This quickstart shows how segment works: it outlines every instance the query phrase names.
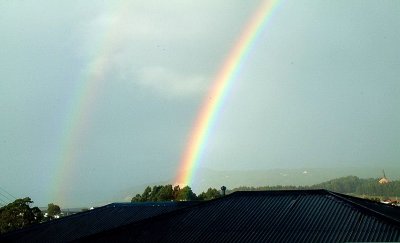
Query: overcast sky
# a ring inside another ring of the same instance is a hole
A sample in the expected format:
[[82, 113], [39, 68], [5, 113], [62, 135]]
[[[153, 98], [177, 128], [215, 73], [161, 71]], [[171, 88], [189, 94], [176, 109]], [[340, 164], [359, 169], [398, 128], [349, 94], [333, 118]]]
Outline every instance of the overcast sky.
[[[55, 202], [71, 206], [107, 199], [100, 195], [121, 189], [174, 178], [197, 112], [215, 76], [244, 27], [259, 5], [260, 1], [72, 1], [2, 0], [0, 7], [0, 186], [15, 196], [29, 196], [41, 206], [57, 199], [55, 193], [60, 182], [68, 185], [67, 202]], [[398, 166], [400, 159], [400, 1], [296, 1], [281, 1], [272, 17], [259, 37], [232, 86], [207, 143], [200, 167], [218, 170], [236, 170], [284, 168]], [[63, 174], [61, 163], [69, 117], [80, 88], [87, 80], [90, 72], [101, 76], [84, 95], [91, 102], [81, 121], [74, 121], [80, 129], [78, 139], [70, 141], [76, 150], [72, 168], [66, 171], [65, 181], [54, 178]], [[97, 66], [95, 60], [104, 62]]]

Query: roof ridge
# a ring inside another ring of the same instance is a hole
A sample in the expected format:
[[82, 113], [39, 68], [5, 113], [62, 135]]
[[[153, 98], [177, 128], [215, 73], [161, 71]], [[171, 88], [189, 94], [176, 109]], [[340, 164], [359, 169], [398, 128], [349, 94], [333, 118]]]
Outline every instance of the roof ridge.
[[303, 193], [316, 194], [328, 194], [329, 192], [328, 190], [324, 189], [291, 189], [285, 190], [269, 190], [243, 191], [236, 191], [228, 194], [227, 196], [231, 195], [242, 194], [285, 194], [289, 192], [292, 193], [305, 194]]
[[[345, 202], [350, 204], [354, 206], [358, 209], [365, 212], [366, 211], [370, 213], [372, 213], [372, 215], [385, 221], [390, 221], [387, 223], [395, 224], [394, 226], [400, 229], [400, 221], [386, 214], [380, 212], [371, 208], [351, 200], [347, 197], [352, 197], [352, 196], [340, 194], [332, 191], [326, 190], [329, 194], [335, 197], [345, 201]], [[364, 200], [366, 199], [359, 198], [355, 198], [358, 200]]]

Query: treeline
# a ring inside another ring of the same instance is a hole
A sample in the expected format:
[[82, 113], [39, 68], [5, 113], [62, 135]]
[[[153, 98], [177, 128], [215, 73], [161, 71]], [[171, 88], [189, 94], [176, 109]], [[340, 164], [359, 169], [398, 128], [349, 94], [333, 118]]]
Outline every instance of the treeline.
[[58, 215], [61, 213], [60, 207], [52, 203], [48, 205], [47, 213], [45, 214], [37, 207], [30, 207], [33, 202], [30, 197], [18, 199], [8, 204], [0, 208], [0, 234], [2, 234], [14, 230], [23, 228], [27, 226], [35, 224], [54, 219]]
[[[340, 193], [383, 197], [393, 197], [400, 196], [400, 181], [392, 181], [386, 184], [378, 184], [379, 179], [370, 178], [366, 179], [358, 178], [357, 176], [346, 176], [310, 186], [295, 186], [291, 185], [285, 186], [282, 185], [254, 187], [243, 186], [227, 190], [227, 194], [237, 191], [257, 191], [280, 190], [297, 190], [320, 189], [324, 189]], [[157, 185], [159, 186], [147, 187], [142, 194], [136, 194], [136, 196], [132, 198], [131, 202], [140, 202], [175, 201], [206, 200], [217, 198], [221, 196], [220, 191], [214, 188], [210, 188], [205, 192], [203, 192], [197, 196], [188, 185], [182, 188], [178, 186], [173, 187], [172, 185]]]
[[131, 202], [147, 202], [170, 201], [185, 201], [204, 200], [208, 200], [220, 197], [221, 195], [219, 191], [214, 188], [210, 188], [205, 192], [203, 192], [197, 196], [188, 185], [182, 188], [178, 185], [173, 187], [174, 186], [170, 185], [158, 185], [151, 188], [150, 186], [146, 187], [142, 194], [137, 194], [132, 198]]
[[34, 202], [28, 197], [22, 199], [17, 199], [13, 202], [6, 205], [0, 208], [0, 234], [13, 230], [18, 229], [34, 224], [41, 222], [44, 218], [42, 213], [40, 209], [37, 207], [30, 208], [30, 204]]
[[331, 180], [330, 181], [315, 185], [312, 186], [312, 188], [323, 188], [328, 190], [335, 191], [341, 193], [352, 193], [360, 195], [386, 196], [400, 196], [400, 181], [392, 181], [388, 183], [384, 184], [378, 184], [379, 179], [370, 178], [368, 179], [362, 179], [355, 176], [348, 176], [340, 178]]
[[232, 189], [230, 192], [237, 191], [250, 191], [273, 190], [296, 190], [319, 189], [324, 189], [340, 193], [349, 194], [365, 195], [374, 196], [391, 197], [400, 196], [400, 181], [392, 181], [386, 184], [379, 184], [377, 179], [372, 178], [366, 179], [359, 178], [355, 176], [349, 176], [343, 177], [310, 186], [280, 186], [282, 185], [274, 186], [250, 187], [245, 186]]

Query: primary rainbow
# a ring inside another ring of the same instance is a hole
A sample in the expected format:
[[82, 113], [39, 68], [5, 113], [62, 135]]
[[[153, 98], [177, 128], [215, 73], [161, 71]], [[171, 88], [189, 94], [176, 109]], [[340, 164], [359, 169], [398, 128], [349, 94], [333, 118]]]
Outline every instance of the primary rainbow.
[[175, 183], [179, 185], [190, 185], [192, 181], [195, 172], [200, 163], [202, 153], [209, 136], [211, 129], [215, 122], [217, 113], [222, 105], [227, 92], [240, 68], [245, 58], [249, 52], [257, 37], [272, 15], [273, 11], [278, 4], [278, 0], [265, 0], [262, 3], [245, 27], [236, 44], [230, 52], [216, 76], [209, 92], [206, 96], [201, 109], [196, 120], [189, 138], [189, 141], [182, 157], [177, 177]]

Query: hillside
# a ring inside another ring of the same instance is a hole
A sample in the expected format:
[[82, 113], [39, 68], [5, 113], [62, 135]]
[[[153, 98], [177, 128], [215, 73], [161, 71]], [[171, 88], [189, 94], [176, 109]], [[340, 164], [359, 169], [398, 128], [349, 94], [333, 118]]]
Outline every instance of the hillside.
[[[267, 185], [273, 186], [278, 185], [291, 186], [289, 185], [302, 186], [311, 186], [332, 180], [338, 178], [345, 177], [349, 175], [353, 175], [362, 178], [377, 178], [382, 176], [382, 168], [374, 167], [351, 167], [329, 168], [305, 168], [281, 169], [270, 169], [266, 170], [262, 169], [258, 170], [213, 170], [205, 168], [199, 169], [195, 176], [196, 179], [192, 186], [194, 191], [197, 192], [203, 191], [210, 187], [214, 187], [218, 188], [224, 185], [230, 189], [242, 186], [248, 186], [259, 187]], [[385, 170], [389, 179], [394, 180], [400, 180], [400, 167], [384, 167]]]
[[356, 176], [347, 176], [339, 178], [330, 180], [329, 181], [309, 186], [300, 186], [282, 185], [272, 186], [250, 187], [243, 186], [232, 189], [231, 191], [242, 191], [275, 190], [314, 189], [324, 189], [340, 193], [348, 194], [365, 195], [373, 196], [390, 197], [395, 197], [400, 196], [400, 180], [392, 181], [387, 184], [379, 184], [378, 182], [379, 178], [373, 178], [363, 179]]

